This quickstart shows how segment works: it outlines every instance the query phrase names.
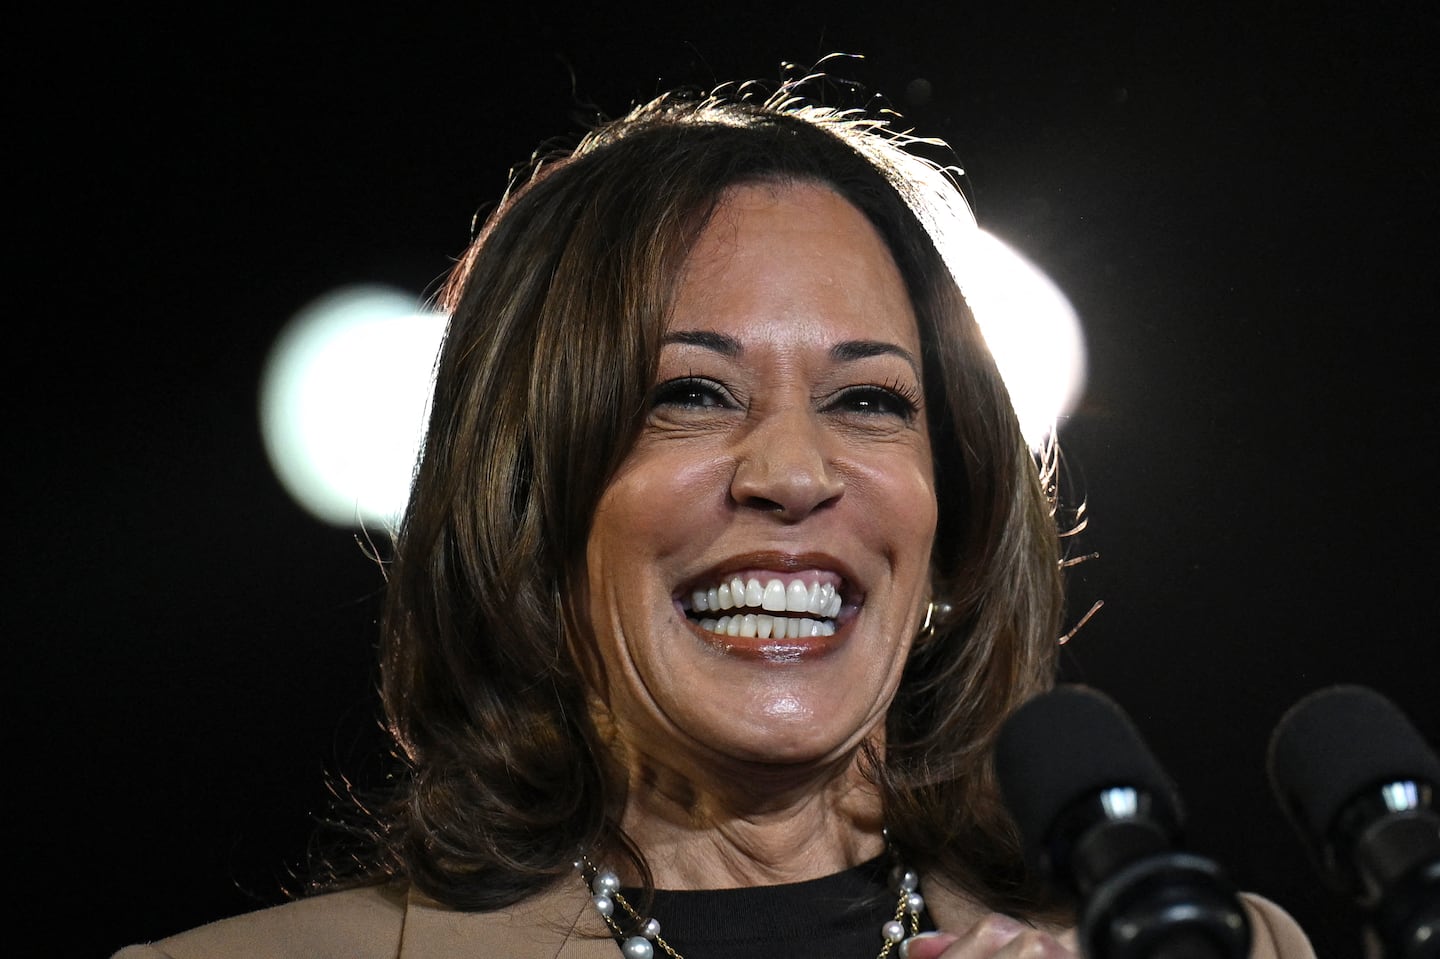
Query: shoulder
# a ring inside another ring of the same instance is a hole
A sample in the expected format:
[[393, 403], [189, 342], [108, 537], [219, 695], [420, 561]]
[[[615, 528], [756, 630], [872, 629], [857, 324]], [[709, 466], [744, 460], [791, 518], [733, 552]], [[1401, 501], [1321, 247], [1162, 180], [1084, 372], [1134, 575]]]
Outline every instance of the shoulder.
[[502, 955], [510, 959], [613, 959], [616, 946], [590, 904], [588, 890], [579, 882], [560, 884], [506, 908], [490, 912], [464, 912], [446, 908], [406, 885], [377, 886], [323, 895], [213, 923], [152, 944], [131, 946], [115, 954], [112, 959], [422, 959], [469, 959], [477, 955]]
[[391, 959], [398, 956], [406, 909], [406, 894], [403, 887], [376, 886], [325, 894], [215, 922], [148, 945], [131, 946], [116, 953], [113, 959], [193, 959], [234, 956], [250, 959]]

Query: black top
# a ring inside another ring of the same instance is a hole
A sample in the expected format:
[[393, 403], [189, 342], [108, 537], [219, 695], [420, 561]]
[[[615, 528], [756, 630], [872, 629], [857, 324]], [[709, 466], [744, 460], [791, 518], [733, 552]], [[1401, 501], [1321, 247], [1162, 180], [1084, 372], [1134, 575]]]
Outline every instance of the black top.
[[[764, 956], [791, 959], [875, 959], [883, 947], [882, 924], [894, 918], [900, 894], [891, 890], [889, 876], [892, 860], [888, 854], [837, 874], [803, 882], [773, 886], [701, 891], [656, 891], [651, 909], [643, 912], [660, 922], [660, 936], [685, 959], [759, 959]], [[638, 911], [645, 904], [639, 891], [627, 889], [622, 893]], [[922, 914], [921, 931], [934, 929], [927, 916]], [[656, 959], [664, 959], [663, 949], [655, 948]]]

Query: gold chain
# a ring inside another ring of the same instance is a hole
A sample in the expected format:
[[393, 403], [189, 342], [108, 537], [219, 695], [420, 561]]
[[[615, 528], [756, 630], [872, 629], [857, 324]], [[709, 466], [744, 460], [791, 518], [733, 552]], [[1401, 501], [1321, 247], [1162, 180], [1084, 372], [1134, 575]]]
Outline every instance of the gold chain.
[[[906, 937], [918, 935], [920, 928], [920, 910], [909, 909], [909, 898], [913, 890], [902, 888], [892, 920], [901, 923], [909, 912], [909, 930]], [[612, 902], [619, 905], [638, 928], [646, 921], [617, 889], [608, 896]], [[683, 959], [682, 955], [658, 933], [649, 940], [672, 959]], [[602, 917], [609, 928], [617, 938], [624, 939], [629, 933], [609, 914], [601, 913]], [[598, 870], [586, 857], [582, 857], [582, 877], [588, 886]], [[886, 959], [897, 942], [886, 937], [877, 959]]]
[[[906, 912], [910, 911], [909, 922], [909, 936], [917, 936], [920, 930], [919, 911], [906, 909], [909, 896], [909, 891], [902, 890], [893, 918], [896, 921], [903, 921]], [[876, 959], [886, 959], [895, 943], [887, 938]]]
[[[624, 909], [634, 923], [639, 924], [644, 922], [644, 918], [631, 906], [622, 894], [616, 892], [611, 898]], [[657, 934], [651, 941], [673, 959], [684, 959], [662, 936]], [[617, 937], [623, 937], [627, 934], [614, 920], [611, 916], [604, 916], [605, 921]]]

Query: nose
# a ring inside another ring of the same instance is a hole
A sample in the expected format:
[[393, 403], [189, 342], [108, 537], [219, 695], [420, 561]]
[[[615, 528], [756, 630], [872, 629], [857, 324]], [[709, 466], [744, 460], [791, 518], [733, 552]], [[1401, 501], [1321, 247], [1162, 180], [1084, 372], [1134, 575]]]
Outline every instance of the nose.
[[746, 432], [735, 448], [735, 469], [731, 484], [731, 498], [738, 506], [774, 514], [786, 522], [796, 522], [838, 501], [844, 491], [844, 480], [834, 467], [833, 458], [827, 450], [827, 436], [808, 410], [799, 410], [787, 415], [772, 415]]

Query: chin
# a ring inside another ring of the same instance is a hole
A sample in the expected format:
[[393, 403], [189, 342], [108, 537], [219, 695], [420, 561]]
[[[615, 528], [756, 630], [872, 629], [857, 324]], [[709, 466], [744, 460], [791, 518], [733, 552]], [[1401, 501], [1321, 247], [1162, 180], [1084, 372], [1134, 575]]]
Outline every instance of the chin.
[[783, 695], [752, 704], [748, 720], [742, 726], [719, 729], [712, 726], [708, 733], [699, 733], [696, 738], [736, 761], [778, 767], [816, 767], [840, 763], [847, 764], [859, 748], [873, 733], [876, 723], [872, 717], [841, 716], [807, 702], [800, 696]]

